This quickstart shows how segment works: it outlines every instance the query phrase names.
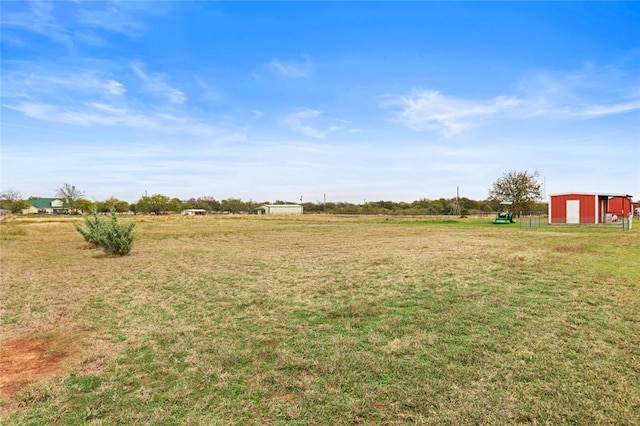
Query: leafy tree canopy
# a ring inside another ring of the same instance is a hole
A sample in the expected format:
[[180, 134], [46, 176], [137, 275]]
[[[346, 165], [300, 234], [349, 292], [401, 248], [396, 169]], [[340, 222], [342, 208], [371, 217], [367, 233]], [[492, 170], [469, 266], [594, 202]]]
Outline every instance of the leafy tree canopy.
[[170, 207], [170, 199], [168, 196], [160, 194], [153, 194], [155, 195], [141, 197], [136, 204], [136, 212], [145, 213], [149, 213], [160, 214], [164, 213], [168, 211]]
[[74, 208], [86, 214], [88, 213], [92, 213], [96, 211], [96, 204], [89, 200], [84, 198], [80, 198], [75, 201], [75, 203]]
[[527, 171], [508, 171], [494, 183], [492, 188], [489, 192], [489, 199], [496, 202], [505, 201], [513, 202], [512, 209], [518, 217], [522, 211], [532, 207], [535, 202], [541, 199], [542, 195], [541, 190], [541, 185], [537, 180], [540, 174], [536, 171], [531, 173]]

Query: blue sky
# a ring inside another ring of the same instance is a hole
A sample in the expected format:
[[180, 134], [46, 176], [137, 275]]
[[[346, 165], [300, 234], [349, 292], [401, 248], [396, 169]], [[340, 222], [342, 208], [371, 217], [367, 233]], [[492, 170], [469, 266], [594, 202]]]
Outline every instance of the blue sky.
[[64, 182], [78, 186], [90, 200], [103, 200], [111, 196], [133, 202], [145, 193], [159, 193], [183, 199], [202, 196], [260, 201], [288, 200], [357, 202], [380, 200], [408, 201], [456, 196], [485, 199], [493, 182], [509, 170], [538, 170], [547, 194], [568, 191], [629, 193], [640, 199], [640, 3], [632, 2], [471, 2], [85, 2], [3, 2], [1, 9], [2, 157], [1, 190], [17, 190], [24, 196], [52, 196]]

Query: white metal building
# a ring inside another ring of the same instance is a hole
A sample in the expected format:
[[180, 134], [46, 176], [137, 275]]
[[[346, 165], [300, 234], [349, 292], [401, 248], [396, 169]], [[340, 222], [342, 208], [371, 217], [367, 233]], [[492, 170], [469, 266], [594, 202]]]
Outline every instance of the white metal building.
[[186, 209], [182, 211], [182, 215], [187, 215], [191, 216], [198, 215], [203, 215], [207, 214], [207, 211], [203, 209]]
[[292, 215], [303, 214], [303, 206], [298, 204], [277, 204], [275, 205], [264, 205], [254, 210], [255, 213], [261, 215], [263, 214], [268, 215]]

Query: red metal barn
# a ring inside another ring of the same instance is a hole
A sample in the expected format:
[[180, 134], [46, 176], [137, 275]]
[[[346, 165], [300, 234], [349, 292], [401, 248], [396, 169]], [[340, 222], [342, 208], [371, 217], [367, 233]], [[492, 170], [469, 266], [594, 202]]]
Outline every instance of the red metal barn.
[[628, 216], [631, 211], [632, 196], [625, 194], [566, 193], [568, 194], [554, 194], [550, 195], [549, 206], [549, 224], [597, 224], [610, 222], [623, 215]]
[[629, 216], [632, 212], [633, 202], [631, 202], [631, 198], [626, 198], [621, 196], [617, 196], [610, 199], [608, 205], [609, 209], [608, 213], [614, 214], [618, 216]]

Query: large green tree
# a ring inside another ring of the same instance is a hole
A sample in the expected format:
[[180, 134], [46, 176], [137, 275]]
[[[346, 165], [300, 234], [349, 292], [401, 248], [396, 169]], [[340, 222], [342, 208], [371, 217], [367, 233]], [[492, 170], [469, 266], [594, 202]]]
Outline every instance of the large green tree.
[[97, 211], [100, 212], [109, 212], [114, 211], [118, 213], [124, 213], [130, 211], [130, 206], [128, 202], [118, 199], [112, 196], [104, 201], [98, 202], [96, 203]]
[[80, 198], [76, 200], [75, 199], [75, 203], [74, 207], [78, 210], [77, 211], [81, 212], [85, 214], [89, 214], [95, 212], [96, 210], [96, 204], [91, 201], [84, 198]]
[[508, 201], [512, 202], [512, 209], [515, 215], [519, 217], [522, 212], [532, 207], [535, 202], [540, 200], [542, 196], [542, 186], [537, 180], [540, 174], [536, 171], [530, 172], [526, 171], [509, 171], [493, 183], [493, 187], [489, 192], [489, 199], [496, 201]]
[[15, 214], [22, 214], [23, 210], [28, 210], [31, 206], [28, 202], [22, 199], [21, 199], [14, 201], [11, 206], [11, 212]]
[[221, 201], [221, 208], [223, 211], [227, 211], [233, 214], [236, 214], [246, 210], [247, 206], [245, 202], [238, 198], [230, 198]]
[[168, 196], [160, 194], [153, 194], [155, 195], [141, 197], [136, 204], [136, 212], [143, 213], [148, 213], [161, 214], [165, 213], [169, 210], [170, 206], [170, 199]]

